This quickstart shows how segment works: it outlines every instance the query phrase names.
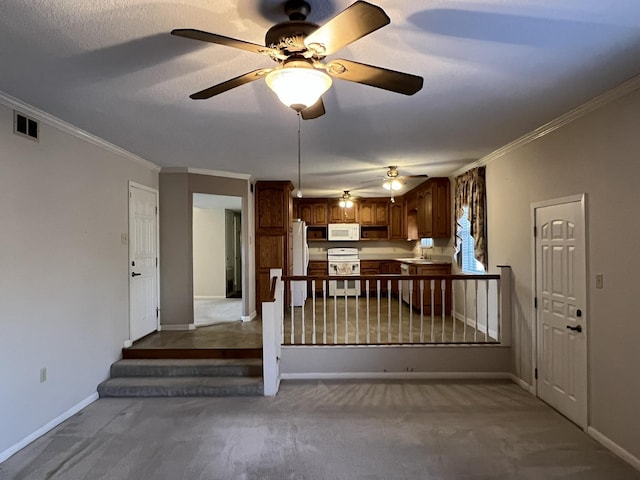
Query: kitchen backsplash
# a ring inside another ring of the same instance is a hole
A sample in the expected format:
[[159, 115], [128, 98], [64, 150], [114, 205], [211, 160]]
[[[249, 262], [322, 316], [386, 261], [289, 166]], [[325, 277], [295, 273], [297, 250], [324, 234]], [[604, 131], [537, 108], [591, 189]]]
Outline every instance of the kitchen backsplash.
[[[344, 247], [353, 248], [358, 248], [360, 259], [378, 259], [411, 258], [420, 257], [422, 252], [420, 248], [420, 241], [414, 241], [401, 242], [395, 241], [361, 241], [339, 242], [314, 242], [309, 242], [309, 249], [310, 259], [315, 260], [326, 260], [326, 253], [328, 248]], [[424, 250], [425, 255], [429, 254], [433, 259], [450, 261], [453, 253], [452, 247], [445, 241], [440, 240], [435, 242], [433, 247], [430, 251]]]

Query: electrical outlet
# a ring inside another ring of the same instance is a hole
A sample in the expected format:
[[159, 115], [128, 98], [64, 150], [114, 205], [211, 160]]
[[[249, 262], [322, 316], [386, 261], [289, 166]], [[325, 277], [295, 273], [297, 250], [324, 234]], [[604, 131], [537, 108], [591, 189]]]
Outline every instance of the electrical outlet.
[[596, 286], [597, 289], [602, 289], [603, 287], [603, 274], [596, 274], [595, 278]]
[[40, 369], [40, 383], [42, 383], [46, 382], [47, 378], [47, 371], [46, 367], [44, 367]]

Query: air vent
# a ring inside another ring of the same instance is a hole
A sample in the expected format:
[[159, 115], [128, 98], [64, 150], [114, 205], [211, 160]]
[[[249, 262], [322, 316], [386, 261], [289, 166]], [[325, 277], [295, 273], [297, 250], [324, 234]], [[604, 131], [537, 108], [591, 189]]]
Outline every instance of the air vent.
[[38, 140], [39, 132], [39, 124], [36, 120], [14, 110], [14, 133], [36, 141]]

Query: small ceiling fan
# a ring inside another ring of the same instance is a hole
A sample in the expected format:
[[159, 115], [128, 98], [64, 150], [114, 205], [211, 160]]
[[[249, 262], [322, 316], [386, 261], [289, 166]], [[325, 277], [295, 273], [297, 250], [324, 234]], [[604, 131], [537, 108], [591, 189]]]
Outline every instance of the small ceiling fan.
[[286, 0], [284, 10], [290, 20], [273, 25], [265, 35], [265, 46], [195, 29], [174, 29], [170, 34], [187, 38], [236, 48], [267, 56], [277, 63], [277, 67], [257, 69], [190, 95], [191, 99], [207, 99], [236, 87], [264, 78], [267, 84], [278, 96], [283, 103], [300, 113], [303, 119], [314, 119], [326, 113], [321, 95], [329, 89], [334, 78], [367, 85], [411, 96], [423, 87], [422, 77], [343, 59], [324, 61], [325, 57], [390, 23], [390, 19], [382, 9], [365, 1], [357, 1], [321, 26], [305, 21], [311, 10], [310, 4], [303, 0]]

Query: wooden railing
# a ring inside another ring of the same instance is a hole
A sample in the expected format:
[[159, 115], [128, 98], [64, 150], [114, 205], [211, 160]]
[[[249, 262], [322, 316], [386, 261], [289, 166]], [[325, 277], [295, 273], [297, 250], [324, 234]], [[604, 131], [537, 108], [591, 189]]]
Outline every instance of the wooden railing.
[[[503, 267], [500, 275], [489, 274], [477, 275], [440, 275], [426, 276], [404, 275], [318, 276], [282, 276], [283, 289], [293, 290], [293, 282], [306, 282], [308, 297], [303, 307], [288, 306], [283, 317], [281, 339], [283, 345], [392, 345], [415, 344], [505, 344], [510, 340], [505, 337], [505, 328], [510, 328], [510, 314], [509, 299], [502, 298], [504, 281], [510, 282], [510, 268]], [[360, 295], [329, 295], [329, 281], [336, 281], [338, 286], [347, 287], [346, 281], [360, 281]]]

